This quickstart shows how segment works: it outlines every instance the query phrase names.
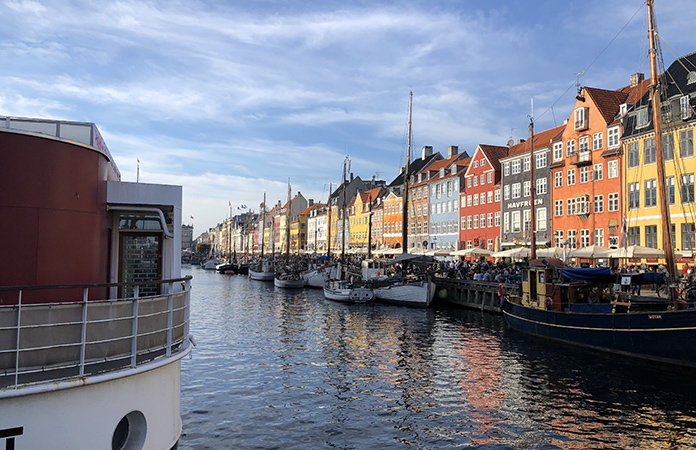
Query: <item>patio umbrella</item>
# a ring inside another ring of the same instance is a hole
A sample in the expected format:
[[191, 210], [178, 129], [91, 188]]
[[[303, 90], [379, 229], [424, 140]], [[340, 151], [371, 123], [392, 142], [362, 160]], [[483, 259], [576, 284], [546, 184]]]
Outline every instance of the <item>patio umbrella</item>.
[[524, 247], [518, 247], [491, 254], [493, 255], [490, 256], [502, 258], [508, 257], [513, 258], [523, 258], [531, 256], [531, 249]]
[[563, 248], [559, 247], [549, 247], [551, 248], [537, 249], [536, 252], [536, 256], [539, 258], [558, 258], [563, 256]]
[[600, 246], [595, 245], [591, 245], [586, 247], [578, 248], [571, 250], [568, 255], [569, 258], [579, 258], [596, 259], [605, 258], [608, 256], [598, 256], [607, 253], [610, 249]]
[[470, 248], [468, 249], [458, 250], [451, 253], [452, 256], [462, 256], [466, 257], [471, 256], [471, 257], [484, 256], [489, 256], [493, 255], [493, 252], [486, 249], [478, 248]]
[[666, 256], [663, 250], [635, 245], [633, 246], [629, 246], [625, 248], [613, 249], [607, 251], [596, 255], [596, 258], [660, 258]]

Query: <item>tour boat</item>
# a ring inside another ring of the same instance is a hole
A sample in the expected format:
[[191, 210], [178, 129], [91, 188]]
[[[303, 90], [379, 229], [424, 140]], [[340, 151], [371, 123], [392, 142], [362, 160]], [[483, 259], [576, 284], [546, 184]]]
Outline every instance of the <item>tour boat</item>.
[[266, 281], [273, 281], [275, 276], [275, 265], [273, 260], [265, 260], [260, 261], [255, 264], [250, 265], [248, 271], [248, 275], [251, 280]]
[[180, 410], [181, 359], [191, 351], [189, 329], [190, 277], [181, 278], [182, 187], [176, 186], [124, 182], [97, 127], [91, 123], [9, 117], [0, 117], [0, 146], [3, 155], [0, 170], [0, 221], [4, 237], [3, 254], [15, 256], [0, 259], [0, 447], [11, 449], [176, 449], [182, 429]]
[[348, 280], [331, 280], [326, 282], [323, 288], [325, 298], [330, 300], [348, 303], [364, 303], [374, 299], [374, 294], [372, 290], [364, 286], [356, 285]]

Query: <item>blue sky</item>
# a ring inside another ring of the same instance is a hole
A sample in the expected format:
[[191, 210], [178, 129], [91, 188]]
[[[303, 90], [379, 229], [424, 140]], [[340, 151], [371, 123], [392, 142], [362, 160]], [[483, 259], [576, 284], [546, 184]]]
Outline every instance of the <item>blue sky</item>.
[[[409, 90], [413, 92], [413, 150], [416, 156], [425, 144], [444, 154], [451, 144], [471, 154], [478, 143], [504, 145], [511, 138], [527, 138], [531, 98], [538, 130], [554, 127], [568, 117], [574, 101], [576, 74], [584, 71], [580, 84], [612, 90], [627, 85], [632, 72], [650, 72], [647, 57], [646, 9], [642, 0], [534, 1], [367, 1], [66, 1], [0, 0], [0, 115], [49, 118], [97, 123], [126, 181], [135, 181], [138, 158], [142, 182], [184, 185], [184, 217], [195, 226], [196, 235], [223, 220], [230, 209], [245, 204], [257, 211], [265, 190], [269, 203], [287, 199], [287, 180], [307, 198], [326, 202], [329, 184], [341, 182], [343, 157], [350, 156], [352, 172], [366, 180], [375, 175], [390, 182], [405, 162]], [[666, 66], [677, 57], [696, 51], [694, 0], [657, 0], [658, 27]]]

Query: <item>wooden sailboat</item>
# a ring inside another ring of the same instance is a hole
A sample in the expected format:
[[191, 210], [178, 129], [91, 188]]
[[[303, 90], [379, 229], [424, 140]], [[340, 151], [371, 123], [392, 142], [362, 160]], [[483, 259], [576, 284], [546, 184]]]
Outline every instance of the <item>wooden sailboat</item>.
[[284, 288], [303, 288], [306, 284], [306, 280], [300, 275], [299, 271], [294, 266], [291, 260], [290, 253], [290, 233], [291, 229], [290, 225], [292, 201], [291, 196], [291, 189], [290, 182], [288, 179], [288, 198], [286, 214], [286, 232], [285, 265], [284, 270], [276, 270], [274, 281], [275, 287]]
[[[408, 191], [410, 172], [409, 174], [411, 159], [412, 93], [411, 91], [409, 101], [408, 141], [407, 156], [404, 173], [403, 189], [402, 224], [402, 255], [395, 259], [389, 264], [398, 264], [402, 270], [398, 279], [388, 283], [384, 282], [385, 285], [374, 287], [373, 291], [376, 299], [385, 302], [413, 306], [428, 306], [434, 297], [435, 287], [424, 266], [429, 258], [419, 255], [411, 255], [407, 253], [408, 245]], [[412, 273], [408, 274], [407, 266], [411, 268]]]
[[[557, 269], [548, 264], [538, 267], [531, 266], [522, 270], [522, 296], [503, 300], [503, 312], [511, 328], [542, 337], [610, 352], [651, 360], [696, 367], [696, 309], [682, 309], [686, 306], [677, 303], [674, 287], [670, 289], [671, 299], [647, 299], [613, 290], [610, 286], [621, 282], [621, 274], [612, 273], [609, 268], [579, 269]], [[650, 38], [651, 95], [658, 175], [658, 190], [663, 226], [663, 241], [668, 279], [675, 279], [676, 269], [670, 228], [668, 197], [665, 193], [665, 181], [660, 120], [660, 79], [657, 72], [653, 0], [647, 0]]]
[[[251, 265], [248, 270], [249, 279], [263, 281], [273, 281], [275, 274], [275, 266], [273, 260], [268, 258], [264, 258], [264, 243], [266, 219], [266, 194], [264, 191], [264, 198], [262, 216], [262, 224], [260, 234], [261, 247], [260, 252], [260, 257], [256, 264]], [[273, 237], [271, 234], [271, 240]]]

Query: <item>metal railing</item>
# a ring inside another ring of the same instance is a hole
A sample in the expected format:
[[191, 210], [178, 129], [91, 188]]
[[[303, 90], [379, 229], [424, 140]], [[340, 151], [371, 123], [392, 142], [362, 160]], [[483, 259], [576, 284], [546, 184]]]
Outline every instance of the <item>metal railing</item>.
[[[0, 305], [0, 390], [17, 389], [21, 386], [81, 378], [140, 366], [153, 361], [171, 357], [182, 351], [189, 334], [191, 276], [183, 278], [133, 283], [119, 283], [40, 286], [0, 287], [0, 292], [17, 292], [17, 304]], [[45, 290], [48, 298], [51, 290], [82, 289], [82, 297], [73, 301], [24, 304], [21, 299], [26, 291]], [[89, 300], [90, 289], [102, 291], [106, 288], [118, 288], [133, 285], [135, 292], [132, 298]], [[139, 286], [159, 284], [162, 295], [139, 297]]]

